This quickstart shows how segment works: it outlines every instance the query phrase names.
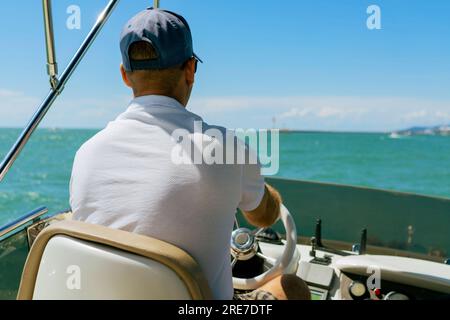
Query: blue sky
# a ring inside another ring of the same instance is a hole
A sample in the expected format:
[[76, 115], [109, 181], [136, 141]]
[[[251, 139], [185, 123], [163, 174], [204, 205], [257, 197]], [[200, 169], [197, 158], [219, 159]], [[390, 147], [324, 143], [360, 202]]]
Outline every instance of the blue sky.
[[[450, 123], [450, 0], [292, 0], [280, 1], [258, 0], [235, 1], [215, 0], [161, 0], [163, 7], [183, 14], [192, 26], [196, 51], [206, 61], [199, 69], [196, 86], [189, 108], [209, 122], [235, 128], [254, 128], [271, 127], [275, 117], [277, 126], [297, 129], [367, 131], [391, 130], [410, 126]], [[103, 127], [127, 107], [131, 94], [122, 84], [118, 69], [121, 60], [118, 45], [121, 28], [133, 15], [153, 3], [149, 0], [123, 0], [42, 125], [49, 127]], [[0, 53], [0, 126], [21, 127], [27, 122], [36, 106], [48, 92], [41, 1], [25, 0], [21, 1], [3, 1], [0, 5], [0, 31], [2, 42]], [[54, 2], [57, 54], [61, 72], [108, 1], [104, 0], [59, 0]], [[373, 4], [381, 8], [382, 30], [369, 30], [366, 25], [368, 6]], [[71, 4], [81, 7], [81, 30], [66, 29], [67, 9]]]

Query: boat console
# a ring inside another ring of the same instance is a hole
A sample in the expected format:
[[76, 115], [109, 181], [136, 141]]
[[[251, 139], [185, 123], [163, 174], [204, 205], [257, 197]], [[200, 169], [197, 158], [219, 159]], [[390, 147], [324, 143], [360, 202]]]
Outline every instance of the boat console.
[[[320, 220], [316, 225], [315, 236], [307, 241], [303, 238], [297, 238], [297, 229], [290, 213], [284, 207], [281, 218], [287, 235], [283, 240], [273, 229], [261, 229], [254, 231], [237, 226], [231, 237], [231, 261], [233, 269], [233, 282], [236, 289], [245, 291], [257, 288], [278, 275], [285, 274], [295, 274], [304, 280], [309, 286], [312, 300], [446, 300], [450, 299], [450, 266], [443, 262], [434, 262], [411, 255], [410, 257], [392, 254], [374, 254], [373, 247], [367, 246], [367, 231], [363, 230], [360, 243], [349, 250], [342, 249], [330, 241], [322, 240], [322, 225]], [[66, 220], [71, 220], [71, 212], [64, 213], [41, 219], [46, 210], [40, 210], [30, 214], [17, 225], [24, 229], [3, 241], [5, 259], [11, 260], [8, 248], [32, 248], [30, 252], [24, 249], [24, 254], [28, 256], [26, 267], [38, 265], [32, 258], [38, 248], [45, 248], [34, 243], [54, 243], [45, 237], [52, 230], [58, 230], [63, 236], [67, 235]], [[22, 286], [27, 278], [30, 284], [37, 283], [47, 298], [61, 297], [61, 292], [65, 290], [55, 277], [29, 279], [30, 274], [39, 275], [39, 270], [47, 266], [49, 269], [77, 261], [82, 261], [81, 257], [98, 248], [88, 243], [72, 246], [64, 242], [57, 242], [65, 247], [55, 256], [54, 263], [47, 259], [34, 272], [24, 272], [25, 278], [22, 278]], [[121, 232], [88, 225], [79, 224], [76, 232], [69, 233], [82, 241], [91, 239], [98, 232], [120, 234], [114, 241], [104, 241], [104, 237], [97, 236], [98, 241], [109, 246], [102, 249], [109, 258], [112, 251], [124, 247], [124, 236], [136, 238], [138, 236]], [[115, 297], [115, 290], [85, 292], [77, 299]], [[141, 254], [136, 248], [149, 241], [144, 237], [140, 236], [139, 240], [129, 241], [134, 244], [126, 247], [128, 251]], [[116, 259], [107, 259], [102, 262], [109, 270], [113, 270]], [[35, 298], [31, 291], [21, 291], [29, 294], [20, 296], [26, 299]], [[86, 266], [84, 270], [95, 270], [94, 275], [102, 268]], [[61, 259], [63, 253], [70, 249], [76, 250], [66, 257]], [[11, 291], [1, 293], [6, 297], [14, 297], [15, 293]], [[146, 292], [141, 298], [151, 298], [155, 292]], [[110, 282], [105, 277], [113, 273], [101, 273], [105, 284]], [[124, 278], [130, 276], [126, 269], [120, 269]], [[56, 282], [60, 287], [56, 288], [50, 285]], [[93, 259], [85, 259], [86, 263], [92, 263]], [[13, 226], [4, 231], [9, 233]], [[70, 291], [68, 298], [74, 298]], [[104, 288], [100, 282], [98, 288]], [[111, 242], [116, 248], [111, 249]], [[19, 268], [11, 269], [20, 272]], [[160, 290], [158, 297], [162, 298]], [[133, 299], [140, 298], [134, 295]], [[120, 296], [126, 298], [132, 296]]]
[[[399, 300], [450, 299], [450, 266], [444, 263], [440, 263], [407, 257], [368, 254], [366, 245], [367, 231], [363, 230], [360, 245], [354, 245], [353, 250], [346, 251], [323, 246], [321, 235], [321, 221], [319, 220], [316, 228], [315, 237], [312, 237], [310, 245], [304, 244], [296, 244], [301, 257], [298, 262], [296, 274], [306, 282], [310, 288], [312, 300]], [[276, 244], [270, 239], [261, 238], [259, 244], [263, 254], [278, 259], [281, 245]]]

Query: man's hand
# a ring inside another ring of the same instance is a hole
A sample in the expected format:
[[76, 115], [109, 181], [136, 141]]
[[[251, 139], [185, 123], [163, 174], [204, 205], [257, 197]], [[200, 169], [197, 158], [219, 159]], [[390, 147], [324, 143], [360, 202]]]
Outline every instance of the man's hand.
[[266, 183], [265, 189], [265, 193], [262, 200], [260, 205], [254, 210], [249, 212], [243, 212], [244, 216], [249, 223], [257, 227], [263, 228], [268, 227], [274, 224], [278, 219], [280, 215], [280, 210], [282, 199], [278, 191]]

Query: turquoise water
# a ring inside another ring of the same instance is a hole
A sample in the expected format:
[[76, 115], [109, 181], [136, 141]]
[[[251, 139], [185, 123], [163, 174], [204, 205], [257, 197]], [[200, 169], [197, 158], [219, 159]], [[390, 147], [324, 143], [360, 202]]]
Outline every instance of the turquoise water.
[[[447, 197], [450, 198], [450, 137], [431, 137], [421, 136], [398, 139], [392, 139], [386, 134], [311, 133], [281, 133], [280, 138], [280, 177], [348, 184]], [[58, 212], [69, 208], [68, 196], [68, 187], [73, 159], [76, 151], [83, 143], [98, 131], [92, 130], [52, 130], [42, 129], [36, 133], [4, 181], [0, 183], [0, 224], [3, 224], [31, 210], [41, 206], [47, 206], [51, 212]], [[0, 129], [0, 155], [2, 159], [21, 131], [14, 129]]]
[[418, 136], [395, 139], [390, 138], [388, 134], [319, 133], [295, 133], [282, 135], [280, 139], [281, 156], [279, 176], [290, 178], [290, 177], [315, 181], [322, 181], [371, 187], [445, 197], [450, 197], [450, 137], [436, 136]]

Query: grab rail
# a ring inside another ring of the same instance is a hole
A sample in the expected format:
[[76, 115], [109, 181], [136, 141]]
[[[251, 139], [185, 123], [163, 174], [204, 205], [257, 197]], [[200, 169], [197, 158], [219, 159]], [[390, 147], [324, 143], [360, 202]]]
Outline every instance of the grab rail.
[[64, 89], [64, 87], [96, 38], [120, 0], [110, 0], [104, 11], [100, 14], [98, 19], [82, 44], [58, 80], [55, 88], [53, 88], [34, 114], [30, 121], [17, 140], [0, 165], [0, 182], [2, 181], [19, 155], [26, 144], [29, 140], [36, 129], [47, 113], [58, 96]]
[[1, 238], [9, 233], [22, 226], [28, 223], [33, 221], [38, 218], [48, 213], [48, 209], [45, 207], [41, 207], [23, 216], [4, 226], [0, 228], [0, 238]]
[[56, 55], [54, 38], [53, 19], [52, 11], [51, 0], [43, 0], [44, 24], [46, 44], [47, 54], [47, 72], [50, 78], [51, 89], [56, 89], [58, 84], [58, 78], [57, 80], [58, 71], [58, 67], [56, 59]]

